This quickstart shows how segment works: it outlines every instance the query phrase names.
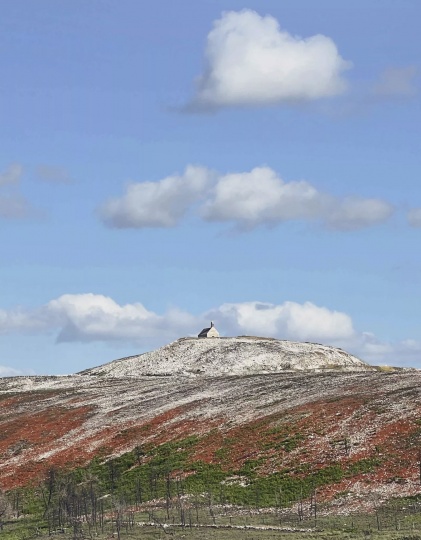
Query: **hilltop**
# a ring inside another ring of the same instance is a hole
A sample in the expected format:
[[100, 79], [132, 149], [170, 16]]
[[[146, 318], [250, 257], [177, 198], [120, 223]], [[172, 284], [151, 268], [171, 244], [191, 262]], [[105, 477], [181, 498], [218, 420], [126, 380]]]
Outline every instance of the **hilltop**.
[[348, 371], [367, 371], [375, 369], [355, 357], [338, 348], [312, 343], [304, 343], [250, 336], [209, 339], [183, 338], [151, 352], [114, 361], [104, 365], [81, 372], [88, 375], [103, 375], [115, 377], [127, 377], [153, 375], [199, 375], [206, 376], [235, 375], [246, 375], [292, 371], [333, 369]]

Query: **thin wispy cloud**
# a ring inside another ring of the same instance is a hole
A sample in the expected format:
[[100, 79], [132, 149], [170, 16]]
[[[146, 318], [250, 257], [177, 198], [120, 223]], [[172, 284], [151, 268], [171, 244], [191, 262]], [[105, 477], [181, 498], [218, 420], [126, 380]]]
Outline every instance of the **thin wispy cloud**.
[[73, 180], [68, 172], [64, 168], [44, 164], [40, 164], [36, 169], [36, 173], [38, 177], [42, 180], [50, 183], [65, 184], [72, 184]]
[[362, 79], [358, 82], [354, 81], [350, 82], [349, 87], [349, 91], [344, 98], [335, 102], [328, 102], [319, 104], [318, 110], [330, 116], [337, 118], [352, 118], [364, 116], [379, 107], [388, 107], [413, 101], [420, 94], [420, 85], [419, 68], [410, 64], [409, 66], [388, 67], [373, 77]]
[[34, 214], [34, 210], [29, 200], [24, 195], [21, 190], [21, 182], [24, 170], [21, 164], [13, 163], [7, 167], [4, 171], [0, 173], [0, 218], [8, 220], [18, 220], [27, 218]]
[[407, 218], [409, 225], [415, 228], [420, 228], [421, 226], [421, 208], [414, 208], [409, 210], [407, 214]]
[[4, 171], [0, 173], [0, 186], [11, 185], [15, 185], [19, 183], [21, 179], [23, 172], [23, 167], [17, 163], [13, 163], [7, 167]]
[[390, 67], [384, 70], [380, 75], [378, 81], [375, 82], [372, 87], [372, 94], [374, 97], [390, 99], [391, 98], [406, 98], [415, 96], [418, 92], [418, 88], [416, 78], [419, 72], [418, 68], [415, 66], [405, 66], [403, 67]]
[[29, 202], [23, 195], [17, 194], [0, 194], [0, 218], [15, 220], [24, 219], [28, 217], [32, 214], [33, 210]]

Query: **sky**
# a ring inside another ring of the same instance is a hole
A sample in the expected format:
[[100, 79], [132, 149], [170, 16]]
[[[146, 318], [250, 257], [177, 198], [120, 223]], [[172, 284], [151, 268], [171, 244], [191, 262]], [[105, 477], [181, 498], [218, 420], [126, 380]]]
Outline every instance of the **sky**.
[[151, 350], [183, 336], [194, 336], [213, 320], [222, 336], [257, 335], [338, 346], [373, 364], [421, 367], [421, 143], [420, 134], [421, 42], [418, 35], [421, 6], [418, 0], [282, 0], [193, 0], [140, 2], [136, 0], [14, 0], [0, 5], [0, 376], [72, 373], [118, 358]]

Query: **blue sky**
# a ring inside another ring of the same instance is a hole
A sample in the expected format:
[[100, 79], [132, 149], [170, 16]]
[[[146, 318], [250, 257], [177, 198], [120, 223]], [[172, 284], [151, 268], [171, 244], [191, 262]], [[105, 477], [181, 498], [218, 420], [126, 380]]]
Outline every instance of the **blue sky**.
[[222, 335], [254, 334], [333, 344], [376, 364], [421, 366], [421, 301], [420, 78], [419, 1], [415, 0], [328, 1], [296, 0], [224, 1], [48, 0], [16, 0], [1, 5], [0, 30], [0, 248], [0, 376], [27, 373], [70, 373], [116, 358], [149, 350], [185, 335], [195, 335], [212, 317]]

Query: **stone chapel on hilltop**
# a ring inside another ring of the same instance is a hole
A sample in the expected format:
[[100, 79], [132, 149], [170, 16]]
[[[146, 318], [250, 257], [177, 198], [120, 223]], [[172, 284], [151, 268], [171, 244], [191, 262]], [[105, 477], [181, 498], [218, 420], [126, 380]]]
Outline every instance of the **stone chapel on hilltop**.
[[220, 338], [219, 333], [216, 329], [213, 322], [212, 320], [210, 328], [205, 328], [198, 334], [198, 338]]

